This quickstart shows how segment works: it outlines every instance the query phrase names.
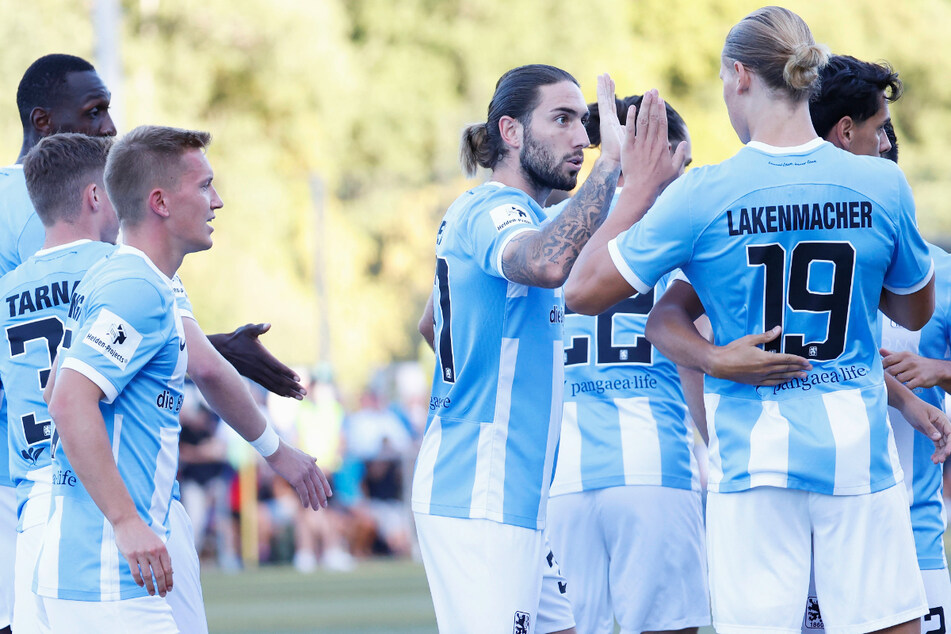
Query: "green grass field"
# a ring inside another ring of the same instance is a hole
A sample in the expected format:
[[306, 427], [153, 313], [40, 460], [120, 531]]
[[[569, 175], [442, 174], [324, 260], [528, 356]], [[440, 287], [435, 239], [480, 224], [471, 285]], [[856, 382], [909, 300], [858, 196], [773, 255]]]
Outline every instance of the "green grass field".
[[[278, 634], [306, 632], [324, 634], [338, 633], [343, 634], [436, 634], [434, 613], [422, 565], [413, 562], [378, 560], [362, 563], [351, 573], [318, 572], [304, 576], [288, 566], [270, 567], [234, 574], [209, 571], [201, 576], [210, 631], [214, 634]], [[701, 634], [712, 634], [713, 628], [703, 628]]]

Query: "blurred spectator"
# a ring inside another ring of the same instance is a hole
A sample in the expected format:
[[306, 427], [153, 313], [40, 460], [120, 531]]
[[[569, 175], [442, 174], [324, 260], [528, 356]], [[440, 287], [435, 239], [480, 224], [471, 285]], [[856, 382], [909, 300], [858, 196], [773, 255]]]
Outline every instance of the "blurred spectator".
[[343, 571], [352, 569], [355, 564], [344, 536], [350, 532], [350, 523], [346, 508], [346, 500], [341, 501], [337, 475], [342, 464], [341, 435], [344, 411], [338, 399], [329, 366], [318, 366], [311, 373], [307, 397], [299, 404], [294, 423], [298, 447], [316, 458], [327, 474], [335, 493], [328, 508], [316, 513], [311, 510], [298, 506], [295, 516], [295, 546], [294, 565], [301, 572], [311, 572], [320, 564], [327, 569]]

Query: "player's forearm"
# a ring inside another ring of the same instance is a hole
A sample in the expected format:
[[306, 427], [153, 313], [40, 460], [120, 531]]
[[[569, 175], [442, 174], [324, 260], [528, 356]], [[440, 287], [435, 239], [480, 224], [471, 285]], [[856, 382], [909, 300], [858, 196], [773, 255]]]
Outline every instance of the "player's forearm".
[[636, 291], [624, 281], [611, 258], [608, 243], [641, 219], [649, 208], [654, 197], [625, 186], [615, 208], [583, 248], [569, 274], [565, 287], [566, 302], [571, 309], [582, 314], [597, 315]]
[[704, 400], [703, 395], [703, 373], [681, 366], [677, 366], [686, 405], [696, 427], [704, 442], [709, 443]]
[[538, 232], [526, 233], [513, 238], [505, 250], [502, 260], [503, 274], [511, 281], [527, 285], [549, 288], [556, 288], [563, 285], [581, 250], [602, 224], [608, 215], [620, 172], [620, 163], [599, 157], [585, 183], [561, 213]]
[[183, 320], [186, 332], [186, 340], [189, 351], [188, 373], [213, 411], [242, 437], [249, 442], [258, 439], [265, 430], [267, 422], [250, 393], [246, 384], [234, 367], [212, 347], [197, 325], [192, 319]]
[[113, 526], [138, 516], [134, 503], [118, 471], [97, 399], [79, 398], [58, 389], [54, 394], [49, 409], [57, 430], [61, 450], [65, 453], [73, 470], [94, 502]]
[[905, 409], [914, 402], [910, 399], [917, 399], [913, 392], [897, 379], [887, 372], [884, 373], [888, 405], [895, 408], [904, 413]]

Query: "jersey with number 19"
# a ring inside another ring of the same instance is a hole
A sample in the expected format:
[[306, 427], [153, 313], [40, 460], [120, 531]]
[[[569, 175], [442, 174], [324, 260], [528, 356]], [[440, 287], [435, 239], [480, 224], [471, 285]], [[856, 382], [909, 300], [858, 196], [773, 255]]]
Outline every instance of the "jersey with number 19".
[[[141, 518], [164, 542], [169, 534], [168, 516], [178, 461], [179, 411], [181, 407], [187, 358], [182, 321], [177, 309], [172, 283], [142, 252], [124, 245], [92, 266], [75, 291], [69, 314], [70, 348], [63, 348], [59, 372], [72, 369], [95, 383], [105, 395], [100, 405], [117, 468]], [[51, 510], [36, 571], [35, 590], [41, 596], [62, 599], [94, 601], [110, 601], [148, 596], [146, 590], [135, 584], [128, 565], [117, 548], [113, 529], [86, 491], [56, 439], [54, 419], [53, 460], [53, 488]]]
[[491, 181], [462, 194], [447, 211], [437, 236], [434, 299], [436, 363], [429, 416], [416, 467], [413, 490], [414, 512], [457, 518], [480, 518], [531, 529], [543, 528], [562, 411], [564, 306], [561, 290], [526, 286], [505, 279], [501, 262], [504, 249], [513, 238], [524, 231], [536, 231], [546, 217], [535, 201], [523, 192]]
[[882, 289], [905, 295], [923, 288], [932, 277], [933, 263], [917, 227], [912, 193], [900, 169], [888, 160], [849, 154], [818, 138], [797, 148], [774, 148], [754, 141], [722, 164], [694, 169], [670, 185], [641, 221], [609, 243], [609, 252], [620, 273], [639, 292], [648, 292], [663, 274], [680, 266], [693, 285], [712, 321], [717, 345], [782, 325], [782, 335], [765, 348], [805, 356], [813, 366], [807, 376], [772, 387], [756, 387], [708, 377], [704, 384], [710, 444], [710, 491], [741, 491], [758, 486], [775, 486], [833, 495], [875, 492], [891, 487], [902, 478], [886, 408], [883, 372], [877, 348], [877, 310]]

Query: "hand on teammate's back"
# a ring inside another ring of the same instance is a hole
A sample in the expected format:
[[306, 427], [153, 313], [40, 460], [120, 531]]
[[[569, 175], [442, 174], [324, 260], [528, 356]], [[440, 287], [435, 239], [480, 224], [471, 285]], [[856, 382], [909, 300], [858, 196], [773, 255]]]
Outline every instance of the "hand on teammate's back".
[[321, 507], [327, 507], [328, 499], [332, 494], [329, 482], [316, 462], [316, 458], [281, 441], [278, 450], [265, 459], [275, 472], [290, 483], [297, 492], [304, 507], [309, 507], [317, 510]]
[[625, 179], [625, 187], [634, 187], [656, 198], [669, 184], [679, 176], [683, 167], [688, 147], [688, 141], [681, 142], [672, 153], [670, 149], [665, 102], [659, 96], [655, 88], [644, 94], [640, 108], [630, 107], [627, 116], [627, 122], [636, 121], [636, 126], [627, 126], [621, 153], [622, 173]]
[[270, 329], [270, 324], [247, 324], [230, 333], [209, 335], [208, 338], [221, 355], [231, 363], [240, 374], [256, 382], [277, 395], [301, 400], [306, 393], [306, 389], [299, 383], [300, 379], [296, 373], [280, 361], [260, 342], [259, 337]]
[[790, 354], [769, 352], [758, 347], [773, 340], [781, 334], [781, 327], [777, 326], [771, 330], [761, 334], [745, 336], [735, 340], [726, 345], [713, 348], [712, 355], [705, 372], [714, 377], [751, 385], [770, 386], [781, 384], [795, 378], [805, 378], [807, 371], [813, 368], [805, 358]]

